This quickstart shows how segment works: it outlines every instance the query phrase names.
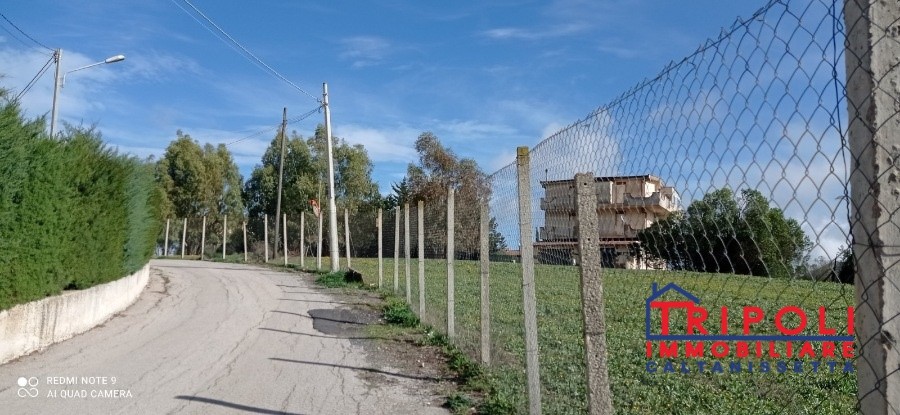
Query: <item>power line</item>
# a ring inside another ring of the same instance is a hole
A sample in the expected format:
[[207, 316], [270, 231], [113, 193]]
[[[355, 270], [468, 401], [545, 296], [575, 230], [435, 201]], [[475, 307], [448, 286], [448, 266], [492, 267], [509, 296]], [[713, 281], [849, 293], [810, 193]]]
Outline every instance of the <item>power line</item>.
[[0, 25], [0, 29], [1, 27], [10, 37], [14, 39], [20, 43], [24, 46], [29, 47], [30, 45], [14, 33], [8, 29], [5, 25]]
[[[170, 0], [186, 13], [212, 33], [218, 38], [234, 49], [236, 47], [240, 49], [239, 53], [246, 59], [276, 78], [288, 84], [297, 90], [318, 102], [322, 102], [319, 98], [306, 91], [282, 75], [251, 52], [225, 31], [188, 0], [181, 0], [192, 9], [210, 25], [215, 28], [218, 33], [212, 31], [207, 25], [200, 21], [192, 14], [174, 0]], [[223, 40], [222, 36], [226, 37]]]
[[53, 50], [42, 43], [38, 41], [31, 36], [25, 32], [11, 21], [4, 15], [0, 12], [0, 17], [1, 17], [20, 33], [29, 39], [36, 44], [46, 49], [51, 52], [53, 52]]
[[50, 67], [53, 62], [55, 57], [51, 57], [43, 66], [38, 72], [29, 82], [15, 98], [17, 100], [24, 96], [36, 83]]
[[[230, 146], [239, 142], [254, 138], [264, 134], [278, 129], [281, 127], [281, 123], [277, 124], [277, 125], [264, 129], [258, 131], [239, 139], [229, 142], [224, 145]], [[299, 116], [287, 120], [287, 124], [293, 124], [302, 121], [306, 119], [312, 115], [318, 112], [321, 106], [319, 106]]]
[[274, 130], [280, 128], [280, 123], [276, 126], [267, 128], [256, 132], [239, 139], [229, 142], [224, 145], [229, 146], [233, 144], [253, 138]]

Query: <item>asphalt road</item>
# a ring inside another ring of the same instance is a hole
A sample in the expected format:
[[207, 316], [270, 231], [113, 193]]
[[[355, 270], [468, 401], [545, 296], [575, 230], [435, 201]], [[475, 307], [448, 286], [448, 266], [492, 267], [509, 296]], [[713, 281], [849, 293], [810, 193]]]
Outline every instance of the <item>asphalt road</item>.
[[401, 377], [382, 383], [366, 380], [366, 373], [381, 372], [345, 337], [326, 334], [315, 330], [309, 312], [341, 308], [343, 304], [318, 290], [311, 282], [298, 276], [249, 266], [191, 261], [154, 261], [150, 283], [136, 303], [100, 327], [43, 351], [0, 366], [0, 414], [164, 414], [169, 413], [348, 414], [447, 413], [410, 392], [416, 388], [416, 379]]

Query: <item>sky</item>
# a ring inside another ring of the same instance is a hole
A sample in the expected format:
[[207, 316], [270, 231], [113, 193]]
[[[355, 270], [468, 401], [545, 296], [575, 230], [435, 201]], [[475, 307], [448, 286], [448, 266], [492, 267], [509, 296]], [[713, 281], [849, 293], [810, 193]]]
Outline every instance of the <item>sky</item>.
[[[624, 0], [493, 1], [429, 2], [269, 1], [252, 2], [191, 0], [192, 4], [266, 64], [310, 95], [320, 98], [323, 81], [328, 83], [334, 135], [365, 146], [374, 163], [373, 176], [384, 194], [403, 176], [407, 164], [416, 160], [413, 142], [422, 131], [431, 131], [460, 156], [472, 158], [489, 174], [513, 160], [516, 146], [531, 146], [560, 128], [582, 117], [644, 78], [653, 76], [668, 62], [693, 52], [704, 40], [759, 8], [763, 2]], [[259, 68], [196, 21], [201, 18], [182, 0], [128, 2], [37, 0], [5, 3], [0, 11], [21, 30], [50, 49], [61, 48], [63, 72], [119, 54], [127, 55], [125, 61], [68, 74], [59, 103], [60, 120], [80, 125], [97, 125], [110, 145], [137, 156], [160, 155], [179, 129], [201, 142], [228, 143], [268, 128], [272, 130], [230, 146], [245, 178], [259, 161], [280, 120], [283, 106], [291, 119], [318, 107], [316, 100]], [[19, 92], [49, 59], [49, 52], [0, 19], [0, 86]], [[20, 100], [29, 117], [50, 114], [54, 76], [51, 70]], [[289, 127], [307, 137], [323, 119], [319, 112]]]
[[[671, 61], [680, 61], [741, 17], [751, 16], [765, 1], [564, 0], [536, 1], [511, 0], [438, 2], [262, 1], [164, 0], [133, 2], [32, 0], [5, 3], [0, 12], [33, 40], [0, 18], [0, 86], [18, 93], [50, 58], [50, 49], [62, 48], [62, 71], [69, 71], [123, 53], [127, 60], [68, 74], [59, 103], [60, 120], [78, 125], [97, 125], [108, 144], [138, 157], [159, 156], [180, 130], [202, 143], [228, 143], [243, 176], [248, 178], [279, 126], [284, 106], [290, 119], [317, 109], [323, 82], [328, 83], [334, 135], [365, 146], [374, 165], [373, 177], [384, 194], [405, 175], [407, 165], [417, 160], [413, 145], [420, 132], [431, 131], [459, 156], [475, 159], [486, 173], [492, 173], [514, 161], [516, 146], [532, 146], [612, 101], [643, 80], [658, 75]], [[819, 252], [830, 256], [847, 238], [833, 199], [840, 196], [842, 170], [802, 186], [803, 175], [787, 178], [785, 172], [826, 172], [833, 150], [809, 149], [809, 142], [839, 141], [811, 120], [788, 119], [781, 142], [788, 142], [788, 154], [808, 154], [807, 160], [786, 163], [740, 158], [741, 147], [723, 150], [736, 154], [727, 170], [706, 166], [707, 175], [693, 175], [683, 166], [663, 172], [688, 203], [713, 186], [763, 183], [776, 204], [802, 220], [805, 230], [818, 238]], [[682, 116], [667, 99], [649, 98], [649, 104], [665, 106], [669, 119], [684, 119], [696, 126], [705, 125], [717, 111], [723, 93], [754, 95], [738, 87], [703, 86], [702, 81], [717, 77], [699, 75], [701, 84], [687, 93]], [[656, 145], [646, 139], [634, 143], [622, 137], [624, 114], [608, 114], [598, 117], [609, 135], [591, 138], [590, 147], [607, 156]], [[51, 69], [20, 101], [28, 116], [49, 115], [54, 79]], [[200, 23], [204, 20], [191, 4], [278, 74], [271, 73]], [[288, 128], [308, 137], [323, 120], [322, 112], [313, 112], [309, 118], [291, 124]], [[616, 173], [643, 174], [652, 162], [631, 155]], [[753, 78], [758, 86], [791, 77], [772, 64], [770, 79]], [[804, 11], [806, 2], [793, 1], [791, 8], [812, 29], [818, 26]], [[750, 36], [749, 60], [772, 39]], [[736, 39], [737, 55], [710, 57], [719, 64], [727, 65], [741, 57], [742, 39]], [[752, 28], [767, 31], [781, 19], [775, 13]], [[827, 201], [827, 206], [814, 209], [803, 203], [805, 195]], [[785, 45], [792, 53], [774, 51], [769, 57], [780, 62], [779, 53], [793, 56], [802, 45]], [[744, 151], [756, 127], [744, 123]], [[802, 84], [787, 87], [794, 96], [806, 97]], [[697, 148], [714, 153], [719, 145], [701, 142]], [[777, 28], [786, 37], [798, 35], [793, 27]], [[711, 177], [721, 173], [738, 175], [738, 181]], [[643, 108], [645, 118], [653, 119], [659, 111]], [[740, 78], [739, 67], [722, 79]], [[801, 59], [818, 59], [815, 53], [801, 53]], [[669, 133], [684, 134], [685, 128], [676, 126]], [[784, 149], [772, 148], [772, 158]]]

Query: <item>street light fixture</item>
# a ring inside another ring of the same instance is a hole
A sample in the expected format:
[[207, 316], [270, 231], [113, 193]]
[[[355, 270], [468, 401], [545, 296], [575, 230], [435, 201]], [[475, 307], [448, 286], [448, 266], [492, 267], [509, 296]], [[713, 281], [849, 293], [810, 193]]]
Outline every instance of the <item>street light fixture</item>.
[[126, 57], [120, 54], [118, 55], [112, 56], [102, 61], [74, 69], [66, 72], [60, 75], [61, 48], [54, 51], [54, 60], [56, 64], [56, 69], [54, 87], [54, 91], [51, 115], [50, 137], [55, 137], [58, 108], [57, 107], [58, 97], [60, 90], [64, 85], [66, 76], [70, 73], [96, 66], [104, 64], [108, 64], [123, 61]]

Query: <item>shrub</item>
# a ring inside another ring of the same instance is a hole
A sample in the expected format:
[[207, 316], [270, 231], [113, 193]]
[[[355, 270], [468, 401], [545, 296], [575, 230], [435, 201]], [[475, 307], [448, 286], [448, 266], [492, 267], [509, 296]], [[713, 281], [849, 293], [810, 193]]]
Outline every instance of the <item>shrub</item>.
[[140, 269], [150, 257], [160, 228], [157, 219], [159, 206], [151, 173], [147, 165], [135, 159], [119, 155], [104, 145], [98, 132], [93, 129], [67, 128], [57, 140], [44, 134], [44, 119], [25, 120], [15, 102], [0, 103], [0, 253], [0, 310], [55, 294], [66, 288], [85, 288], [116, 279]]

